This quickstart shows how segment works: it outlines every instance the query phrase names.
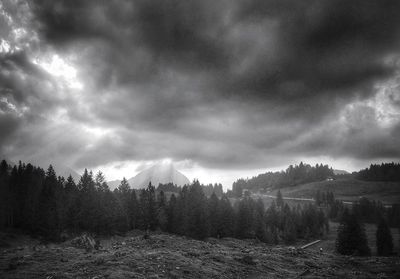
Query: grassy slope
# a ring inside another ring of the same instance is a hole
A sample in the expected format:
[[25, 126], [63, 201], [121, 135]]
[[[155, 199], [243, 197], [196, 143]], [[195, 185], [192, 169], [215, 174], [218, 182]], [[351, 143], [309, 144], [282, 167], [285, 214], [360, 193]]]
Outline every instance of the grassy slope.
[[[345, 257], [326, 251], [322, 255], [311, 249], [307, 249], [301, 254], [291, 254], [287, 247], [272, 247], [265, 244], [249, 240], [224, 239], [220, 240], [210, 239], [205, 242], [167, 234], [153, 234], [150, 240], [143, 240], [140, 232], [123, 237], [114, 237], [110, 239], [102, 239], [103, 250], [90, 252], [70, 247], [68, 243], [58, 244], [52, 244], [35, 249], [27, 242], [22, 248], [12, 247], [0, 250], [0, 278], [219, 278], [297, 278], [301, 276], [305, 278], [400, 278], [400, 263], [396, 257], [385, 258], [369, 257], [365, 258], [353, 257]], [[13, 262], [14, 269], [7, 268]]]
[[[346, 201], [353, 201], [357, 200], [362, 196], [375, 200], [379, 200], [385, 204], [400, 203], [400, 182], [369, 182], [350, 179], [339, 179], [332, 181], [324, 181], [305, 184], [293, 187], [290, 187], [281, 189], [283, 196], [292, 197], [303, 197], [307, 198], [314, 197], [318, 189], [322, 192], [331, 191], [334, 193], [336, 198]], [[272, 191], [269, 195], [276, 195], [276, 191]]]

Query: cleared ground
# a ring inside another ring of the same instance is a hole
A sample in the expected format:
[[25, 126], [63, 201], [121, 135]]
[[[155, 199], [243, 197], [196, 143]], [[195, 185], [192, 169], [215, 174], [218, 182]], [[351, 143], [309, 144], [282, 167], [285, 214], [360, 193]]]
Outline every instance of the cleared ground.
[[[173, 235], [163, 234], [153, 234], [149, 240], [143, 240], [141, 232], [133, 232], [124, 237], [102, 238], [101, 243], [104, 248], [90, 252], [72, 247], [68, 242], [60, 244], [38, 245], [38, 241], [27, 238], [17, 238], [10, 242], [11, 247], [1, 248], [0, 261], [0, 278], [144, 278], [322, 278], [400, 278], [400, 257], [346, 257], [330, 252], [328, 248], [322, 254], [312, 249], [308, 249], [301, 253], [292, 254], [288, 247], [282, 246], [274, 247], [250, 240], [243, 241], [229, 238], [220, 240], [210, 239], [204, 242]], [[329, 238], [324, 244], [329, 245]]]

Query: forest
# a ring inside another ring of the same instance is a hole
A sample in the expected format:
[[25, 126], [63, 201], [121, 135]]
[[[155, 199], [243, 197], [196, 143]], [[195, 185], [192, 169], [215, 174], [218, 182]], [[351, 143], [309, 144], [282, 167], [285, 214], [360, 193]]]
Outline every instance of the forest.
[[[51, 164], [46, 171], [38, 167], [20, 162], [18, 166], [10, 166], [3, 160], [0, 165], [0, 229], [13, 228], [49, 240], [58, 241], [66, 234], [75, 234], [85, 231], [97, 234], [116, 234], [135, 229], [146, 230], [158, 230], [191, 237], [197, 239], [213, 237], [255, 238], [268, 243], [291, 243], [300, 238], [314, 238], [322, 236], [328, 229], [328, 220], [323, 211], [313, 204], [291, 208], [280, 199], [269, 208], [265, 208], [261, 200], [256, 201], [247, 197], [232, 203], [224, 193], [220, 198], [214, 192], [208, 197], [206, 193], [211, 187], [202, 187], [198, 181], [178, 189], [177, 193], [169, 193], [167, 197], [161, 186], [160, 191], [150, 184], [146, 189], [132, 190], [125, 178], [114, 192], [110, 190], [101, 171], [95, 175], [86, 169], [77, 184], [70, 175], [67, 179], [57, 176]], [[217, 184], [215, 189], [221, 189]]]
[[248, 192], [240, 199], [230, 198], [223, 192], [220, 184], [210, 185], [202, 185], [196, 180], [190, 185], [179, 187], [167, 184], [156, 187], [150, 183], [146, 189], [132, 190], [125, 178], [114, 191], [110, 190], [102, 173], [94, 174], [86, 169], [76, 184], [71, 175], [66, 179], [57, 175], [51, 164], [46, 171], [30, 164], [19, 163], [17, 167], [9, 165], [3, 160], [0, 164], [0, 229], [12, 229], [41, 238], [46, 241], [61, 241], [66, 237], [85, 232], [101, 235], [123, 234], [128, 231], [138, 229], [143, 231], [156, 230], [190, 237], [196, 239], [232, 237], [240, 239], [254, 239], [271, 244], [292, 244], [299, 240], [309, 240], [321, 238], [329, 231], [329, 220], [340, 222], [336, 249], [339, 253], [346, 254], [358, 253], [367, 256], [370, 252], [363, 227], [364, 222], [378, 224], [377, 243], [381, 243], [381, 255], [390, 254], [393, 248], [389, 227], [399, 227], [400, 206], [384, 207], [381, 203], [362, 198], [350, 207], [335, 199], [332, 192], [316, 192], [315, 202], [291, 207], [285, 203], [280, 190], [273, 204], [266, 209], [261, 199], [253, 200]]
[[392, 162], [393, 163], [372, 164], [371, 163], [370, 167], [359, 171], [359, 172], [355, 173], [356, 178], [361, 180], [370, 181], [400, 181], [400, 163], [396, 163]]

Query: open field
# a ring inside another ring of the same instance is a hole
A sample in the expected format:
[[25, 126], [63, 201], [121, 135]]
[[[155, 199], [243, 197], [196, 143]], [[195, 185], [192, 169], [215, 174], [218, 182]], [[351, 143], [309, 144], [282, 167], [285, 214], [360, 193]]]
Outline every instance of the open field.
[[[302, 253], [292, 254], [286, 246], [271, 246], [251, 240], [239, 240], [228, 238], [219, 240], [210, 238], [206, 241], [199, 241], [178, 236], [165, 234], [153, 234], [149, 240], [142, 239], [142, 232], [132, 232], [124, 237], [101, 238], [102, 248], [89, 252], [71, 246], [70, 242], [58, 244], [38, 245], [38, 241], [27, 238], [17, 240], [7, 248], [1, 248], [0, 259], [0, 278], [152, 278], [308, 278], [400, 278], [400, 259], [396, 257], [348, 257], [337, 255], [329, 250], [332, 241], [328, 238], [323, 244], [327, 247], [325, 252], [321, 254], [312, 249], [306, 249]], [[18, 242], [21, 246], [15, 246]]]
[[[362, 197], [366, 197], [370, 199], [380, 201], [384, 204], [389, 204], [400, 203], [400, 182], [370, 182], [351, 179], [337, 179], [339, 180], [317, 182], [300, 185], [293, 187], [289, 187], [280, 189], [283, 196], [287, 197], [306, 198], [314, 197], [318, 189], [322, 192], [330, 191], [334, 193], [335, 198], [345, 201], [355, 201]], [[268, 195], [276, 196], [277, 190], [269, 192]]]

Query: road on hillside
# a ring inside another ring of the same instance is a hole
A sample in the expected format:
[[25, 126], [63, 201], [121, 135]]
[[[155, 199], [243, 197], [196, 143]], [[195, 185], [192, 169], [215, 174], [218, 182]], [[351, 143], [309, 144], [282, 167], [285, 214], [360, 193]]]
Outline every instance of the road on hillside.
[[[284, 201], [285, 200], [291, 200], [302, 201], [315, 202], [315, 199], [311, 198], [302, 198], [286, 197], [282, 197]], [[263, 194], [259, 194], [255, 195], [253, 194], [254, 196], [259, 197], [264, 197], [276, 199], [276, 196], [269, 195]], [[339, 200], [341, 199], [338, 200], [344, 203], [343, 204], [348, 205], [352, 205], [355, 203], [352, 201]], [[391, 207], [394, 204], [384, 204], [383, 206], [387, 208]]]
[[[290, 200], [305, 201], [309, 201], [314, 202], [316, 201], [312, 198], [302, 198], [286, 197], [281, 197], [285, 200]], [[269, 195], [263, 194], [258, 194], [254, 196], [261, 197], [266, 197], [276, 199], [276, 196]]]

